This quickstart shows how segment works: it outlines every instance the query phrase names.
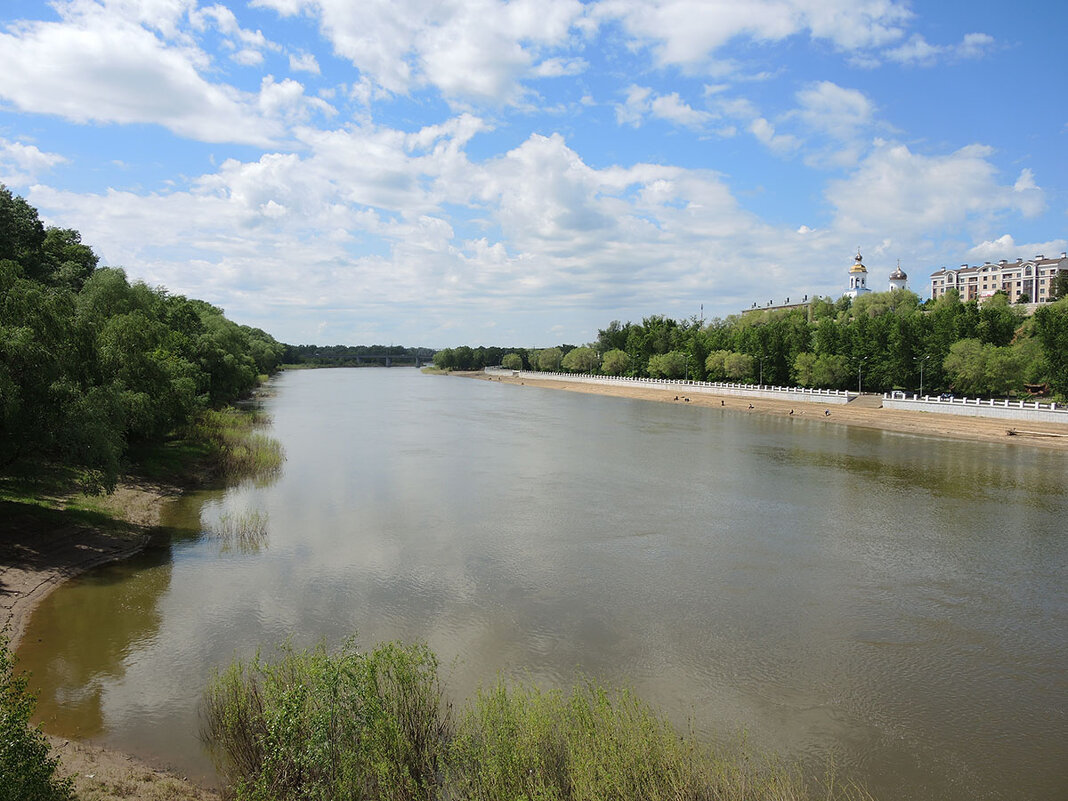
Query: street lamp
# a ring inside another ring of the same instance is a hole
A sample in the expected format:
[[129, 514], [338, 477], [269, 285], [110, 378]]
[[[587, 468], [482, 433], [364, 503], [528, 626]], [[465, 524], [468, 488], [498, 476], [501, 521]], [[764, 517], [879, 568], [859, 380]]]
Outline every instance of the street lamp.
[[867, 360], [867, 357], [861, 358], [858, 362], [858, 394], [862, 394], [861, 383], [861, 372], [863, 363]]
[[919, 363], [920, 369], [920, 376], [919, 397], [923, 398], [923, 376], [924, 362], [931, 357], [928, 354], [927, 356], [915, 357], [914, 360]]
[[763, 370], [763, 363], [766, 357], [758, 357], [760, 365], [759, 377], [758, 382], [758, 386], [763, 386], [762, 378]]

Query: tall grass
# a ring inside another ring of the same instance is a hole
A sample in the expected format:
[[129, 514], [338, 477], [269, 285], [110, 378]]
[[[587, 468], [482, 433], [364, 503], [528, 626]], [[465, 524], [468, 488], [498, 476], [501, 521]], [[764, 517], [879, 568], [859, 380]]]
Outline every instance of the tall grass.
[[603, 801], [607, 799], [661, 801], [795, 801], [869, 798], [861, 789], [817, 783], [776, 761], [754, 759], [745, 754], [716, 755], [691, 733], [682, 735], [633, 694], [586, 682], [569, 692], [543, 691], [528, 684], [496, 686], [480, 693], [454, 722], [437, 676], [437, 660], [426, 647], [389, 644], [363, 655], [350, 646], [332, 655], [322, 648], [301, 652], [285, 649], [277, 661], [238, 662], [216, 677], [205, 694], [203, 735], [226, 782], [229, 795], [241, 801], [305, 799], [385, 799], [392, 801]]
[[267, 483], [278, 477], [285, 459], [280, 442], [255, 429], [264, 427], [270, 423], [270, 417], [259, 410], [244, 411], [229, 408], [224, 410], [203, 412], [192, 426], [190, 433], [192, 438], [208, 443], [224, 480], [231, 482], [250, 480], [260, 483]]
[[208, 526], [205, 533], [217, 540], [222, 552], [257, 553], [266, 547], [268, 540], [268, 513], [247, 509], [238, 513], [226, 512], [222, 514], [217, 522]]
[[323, 648], [298, 652], [286, 647], [277, 661], [237, 662], [211, 682], [203, 706], [203, 736], [232, 796], [249, 801], [288, 801], [292, 799], [428, 799], [438, 797], [437, 788], [450, 731], [450, 716], [438, 681], [436, 657], [425, 647], [387, 644], [369, 653], [361, 653], [351, 645], [332, 655]]

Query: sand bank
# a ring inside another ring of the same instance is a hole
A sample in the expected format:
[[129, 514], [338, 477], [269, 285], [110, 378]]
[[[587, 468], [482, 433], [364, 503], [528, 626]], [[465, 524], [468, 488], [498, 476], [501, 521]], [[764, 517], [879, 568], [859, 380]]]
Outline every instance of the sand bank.
[[[865, 395], [845, 405], [824, 405], [820, 403], [773, 399], [759, 399], [701, 393], [687, 394], [685, 386], [668, 389], [636, 385], [617, 384], [607, 385], [551, 379], [526, 380], [522, 377], [489, 375], [481, 372], [455, 372], [454, 375], [523, 386], [524, 390], [542, 388], [660, 402], [679, 403], [692, 407], [716, 407], [740, 414], [770, 415], [817, 422], [830, 426], [851, 426], [902, 433], [964, 440], [1005, 443], [1018, 446], [1068, 451], [1068, 424], [1040, 423], [1025, 423], [992, 418], [968, 417], [925, 411], [907, 411], [882, 408], [880, 395]], [[1016, 431], [1016, 435], [1009, 435], [1009, 429]]]

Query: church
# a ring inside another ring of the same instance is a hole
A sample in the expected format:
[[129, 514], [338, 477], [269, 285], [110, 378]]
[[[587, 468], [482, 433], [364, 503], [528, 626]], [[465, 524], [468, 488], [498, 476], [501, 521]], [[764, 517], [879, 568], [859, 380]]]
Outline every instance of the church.
[[[843, 295], [854, 299], [873, 290], [867, 286], [868, 271], [863, 261], [859, 246], [853, 264], [849, 269], [848, 278], [848, 287]], [[756, 303], [741, 313], [801, 308], [806, 308], [812, 303], [806, 294], [801, 302], [791, 302], [789, 297], [782, 303], [777, 304], [769, 300], [765, 306], [760, 306]], [[899, 261], [896, 269], [889, 274], [889, 283], [888, 290], [904, 290], [907, 286], [907, 274], [901, 269]]]

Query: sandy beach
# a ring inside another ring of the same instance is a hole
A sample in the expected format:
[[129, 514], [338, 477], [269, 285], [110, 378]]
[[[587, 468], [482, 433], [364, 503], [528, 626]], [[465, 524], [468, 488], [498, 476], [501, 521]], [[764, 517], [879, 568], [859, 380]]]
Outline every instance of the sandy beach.
[[[832, 426], [845, 425], [894, 432], [971, 441], [996, 442], [1019, 446], [1068, 451], [1068, 425], [1040, 422], [1032, 423], [1000, 419], [887, 409], [881, 407], [881, 396], [866, 395], [845, 405], [829, 405], [777, 399], [759, 399], [702, 393], [686, 394], [684, 386], [669, 389], [619, 384], [608, 385], [545, 379], [527, 380], [521, 377], [491, 375], [481, 372], [455, 372], [451, 375], [518, 385], [526, 389], [549, 389], [668, 403], [681, 403], [688, 406], [724, 408], [736, 413], [778, 416], [813, 421]], [[1023, 430], [1056, 436], [1037, 436], [1020, 433]], [[1008, 434], [1010, 428], [1018, 432], [1014, 437]]]

